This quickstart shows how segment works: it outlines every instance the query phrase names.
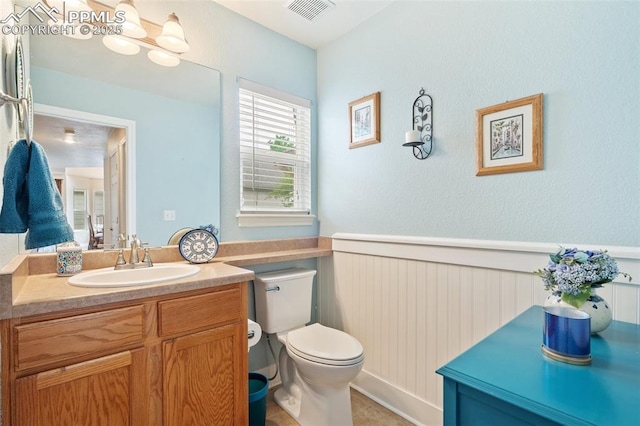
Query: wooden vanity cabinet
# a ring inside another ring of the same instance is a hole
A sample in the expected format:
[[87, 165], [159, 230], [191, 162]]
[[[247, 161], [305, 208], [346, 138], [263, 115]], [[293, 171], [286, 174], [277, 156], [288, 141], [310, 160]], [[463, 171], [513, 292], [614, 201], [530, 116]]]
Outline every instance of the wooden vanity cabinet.
[[3, 383], [9, 385], [9, 391], [3, 390], [4, 425], [84, 425], [180, 426], [187, 425], [245, 425], [248, 421], [247, 312], [247, 295], [246, 282], [207, 289], [88, 311], [6, 320], [2, 327], [3, 347]]

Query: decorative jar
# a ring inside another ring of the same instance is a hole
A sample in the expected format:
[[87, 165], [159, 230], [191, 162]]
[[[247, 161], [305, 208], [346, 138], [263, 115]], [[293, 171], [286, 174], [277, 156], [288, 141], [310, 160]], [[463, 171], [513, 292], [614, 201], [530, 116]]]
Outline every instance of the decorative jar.
[[548, 295], [544, 304], [545, 307], [554, 306], [565, 307], [582, 311], [590, 315], [591, 319], [591, 334], [596, 334], [606, 329], [610, 324], [612, 320], [612, 311], [607, 302], [592, 289], [590, 294], [586, 301], [581, 306], [577, 308], [570, 304], [563, 301], [562, 298], [562, 293], [559, 291], [555, 291]]

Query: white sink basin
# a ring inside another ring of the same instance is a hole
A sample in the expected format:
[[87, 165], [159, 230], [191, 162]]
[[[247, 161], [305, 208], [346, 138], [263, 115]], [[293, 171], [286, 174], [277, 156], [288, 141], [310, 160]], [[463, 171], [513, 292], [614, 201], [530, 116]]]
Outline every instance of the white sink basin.
[[108, 268], [89, 271], [75, 275], [69, 278], [68, 283], [75, 286], [84, 287], [118, 287], [148, 285], [166, 281], [179, 279], [194, 275], [200, 271], [199, 266], [188, 264], [157, 264], [151, 267], [132, 269], [115, 270], [112, 268]]

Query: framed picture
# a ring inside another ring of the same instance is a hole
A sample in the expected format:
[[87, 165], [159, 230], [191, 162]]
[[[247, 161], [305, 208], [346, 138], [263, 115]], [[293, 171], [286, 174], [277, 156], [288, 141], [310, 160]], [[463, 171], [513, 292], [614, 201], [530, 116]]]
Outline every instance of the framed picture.
[[477, 154], [477, 176], [504, 173], [508, 173], [543, 169], [543, 152], [542, 123], [543, 93], [476, 110], [477, 128], [476, 134]]
[[349, 149], [356, 148], [380, 142], [380, 91], [370, 95], [349, 103], [350, 135]]

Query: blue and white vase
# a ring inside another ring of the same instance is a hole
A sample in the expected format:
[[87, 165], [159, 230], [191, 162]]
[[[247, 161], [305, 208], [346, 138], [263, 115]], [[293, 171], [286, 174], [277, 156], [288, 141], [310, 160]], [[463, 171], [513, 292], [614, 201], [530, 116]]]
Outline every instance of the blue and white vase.
[[561, 306], [579, 310], [589, 314], [591, 317], [591, 334], [596, 334], [606, 329], [610, 324], [612, 320], [612, 311], [609, 306], [609, 304], [592, 289], [589, 298], [578, 308], [575, 307], [561, 300], [562, 293], [559, 291], [555, 291], [548, 295], [543, 306]]

